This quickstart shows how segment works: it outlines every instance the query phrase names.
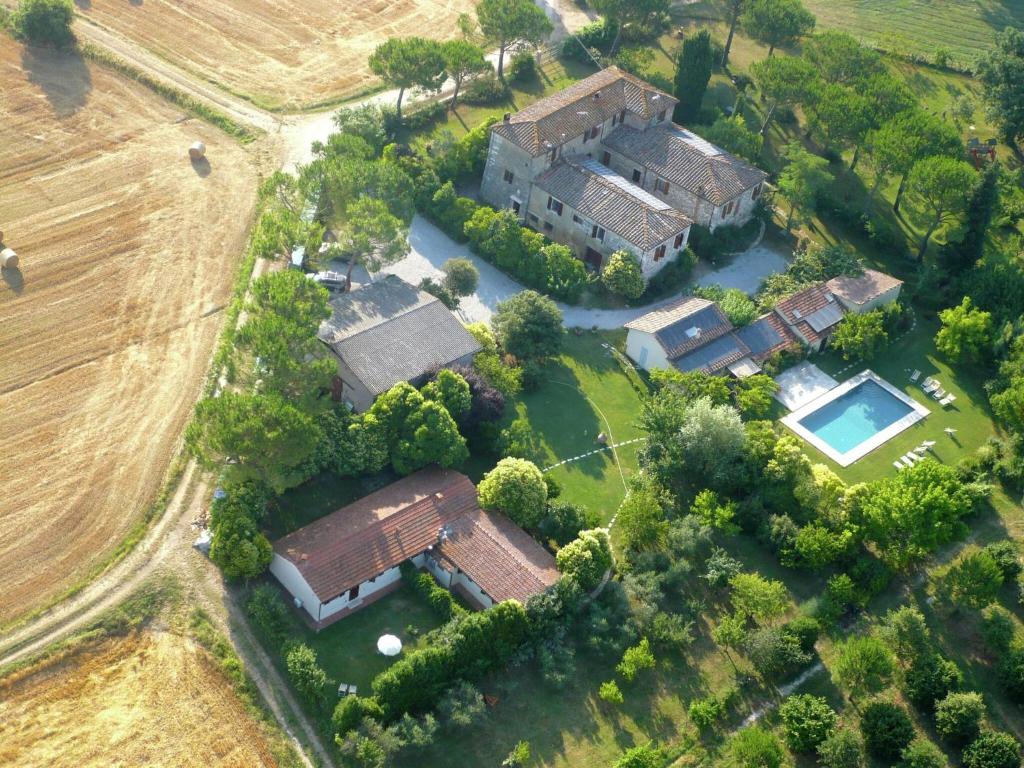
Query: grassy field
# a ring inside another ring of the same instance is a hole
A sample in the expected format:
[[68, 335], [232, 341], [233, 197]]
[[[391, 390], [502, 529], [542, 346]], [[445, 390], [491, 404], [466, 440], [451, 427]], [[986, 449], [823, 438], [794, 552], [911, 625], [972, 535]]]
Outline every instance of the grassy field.
[[[949, 54], [954, 64], [968, 67], [991, 46], [996, 33], [1007, 26], [1021, 26], [1024, 22], [1024, 2], [1020, 0], [805, 0], [805, 4], [816, 16], [818, 29], [837, 28], [849, 32], [867, 44], [897, 53], [922, 57], [928, 61], [934, 61], [936, 53], [941, 50]], [[725, 15], [722, 0], [699, 0], [680, 9], [680, 16], [722, 19]]]

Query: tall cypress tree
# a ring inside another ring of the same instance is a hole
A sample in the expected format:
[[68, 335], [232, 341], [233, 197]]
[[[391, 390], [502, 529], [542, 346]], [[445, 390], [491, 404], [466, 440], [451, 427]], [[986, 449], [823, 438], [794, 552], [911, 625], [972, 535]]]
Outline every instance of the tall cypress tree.
[[998, 190], [999, 168], [996, 163], [991, 163], [986, 168], [972, 192], [966, 211], [966, 225], [962, 241], [956, 244], [950, 244], [945, 250], [948, 268], [954, 273], [969, 270], [981, 257], [987, 232], [998, 204]]
[[705, 28], [684, 40], [678, 60], [674, 83], [674, 94], [678, 101], [673, 117], [676, 122], [687, 123], [696, 120], [711, 76], [714, 63], [710, 34]]

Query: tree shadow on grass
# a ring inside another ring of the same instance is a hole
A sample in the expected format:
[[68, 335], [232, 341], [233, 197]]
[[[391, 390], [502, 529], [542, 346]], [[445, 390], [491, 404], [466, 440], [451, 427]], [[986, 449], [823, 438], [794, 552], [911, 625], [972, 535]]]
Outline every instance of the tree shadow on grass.
[[22, 52], [22, 67], [29, 81], [41, 89], [58, 118], [65, 118], [71, 116], [84, 106], [93, 87], [90, 71], [81, 54], [76, 51], [54, 51], [25, 45]]

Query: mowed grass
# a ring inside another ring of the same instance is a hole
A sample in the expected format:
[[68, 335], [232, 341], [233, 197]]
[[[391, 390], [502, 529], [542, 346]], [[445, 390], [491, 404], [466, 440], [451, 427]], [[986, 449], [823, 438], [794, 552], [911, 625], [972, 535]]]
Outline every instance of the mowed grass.
[[636, 425], [645, 384], [641, 378], [628, 376], [608, 348], [624, 345], [624, 331], [602, 332], [582, 331], [579, 336], [572, 332], [566, 334], [561, 354], [544, 367], [543, 383], [536, 391], [521, 394], [511, 401], [505, 422], [522, 416], [528, 420], [536, 438], [533, 460], [543, 469], [570, 460], [552, 469], [551, 474], [561, 487], [563, 500], [580, 504], [598, 514], [602, 522], [608, 522], [624, 498], [627, 480], [637, 469], [637, 442], [614, 449], [603, 448], [596, 438], [604, 432], [609, 444], [634, 440], [642, 434]]

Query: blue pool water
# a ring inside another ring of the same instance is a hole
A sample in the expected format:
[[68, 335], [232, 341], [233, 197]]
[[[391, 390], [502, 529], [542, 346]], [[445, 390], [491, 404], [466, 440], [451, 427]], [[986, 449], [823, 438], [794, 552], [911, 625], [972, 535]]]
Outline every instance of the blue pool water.
[[869, 378], [843, 395], [803, 418], [799, 423], [839, 453], [846, 453], [912, 412], [913, 408], [890, 393]]

